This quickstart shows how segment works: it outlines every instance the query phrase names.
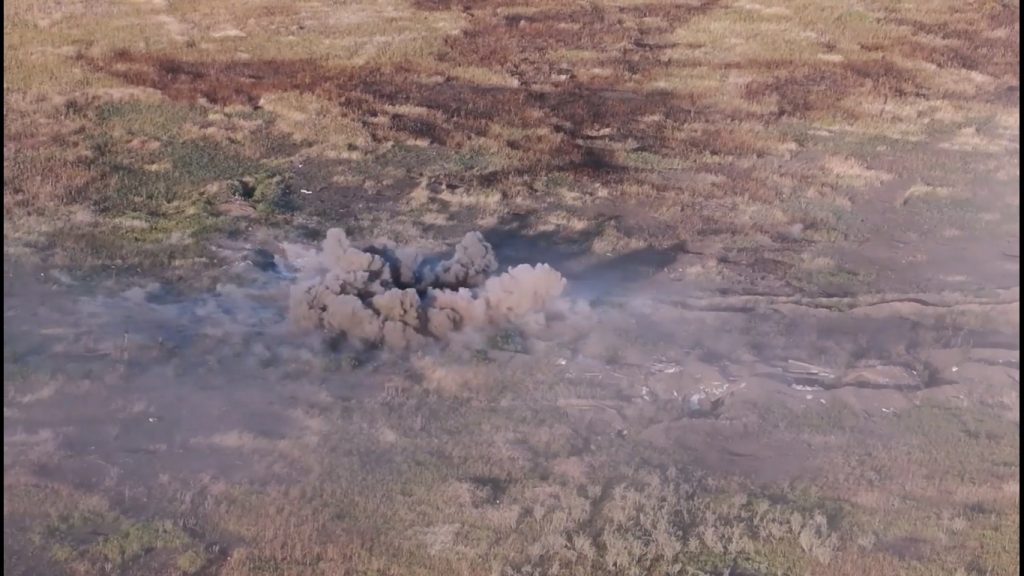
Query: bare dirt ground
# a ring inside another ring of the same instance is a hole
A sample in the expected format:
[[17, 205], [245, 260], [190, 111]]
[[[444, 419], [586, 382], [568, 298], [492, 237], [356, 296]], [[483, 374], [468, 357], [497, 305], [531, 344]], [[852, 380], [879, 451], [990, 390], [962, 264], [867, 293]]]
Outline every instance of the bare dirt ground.
[[[1019, 573], [1019, 5], [1015, 2], [652, 2], [218, 2], [19, 2], [5, 3], [4, 572], [14, 574], [938, 574]], [[567, 278], [565, 292], [540, 323], [490, 325], [472, 338], [433, 340], [409, 350], [368, 347], [292, 323], [289, 295], [313, 249], [336, 226], [361, 246], [384, 237], [435, 254], [475, 229], [492, 245], [499, 267], [547, 262]]]

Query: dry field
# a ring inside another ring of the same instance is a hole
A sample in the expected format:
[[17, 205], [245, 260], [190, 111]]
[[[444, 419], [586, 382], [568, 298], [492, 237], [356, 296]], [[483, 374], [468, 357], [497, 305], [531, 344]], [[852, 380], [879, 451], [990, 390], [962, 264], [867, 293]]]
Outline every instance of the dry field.
[[[704, 575], [1019, 574], [1019, 2], [1006, 1], [474, 0], [15, 0], [4, 3], [4, 573], [90, 575]], [[296, 327], [289, 319], [289, 292], [316, 245], [336, 226], [363, 248], [383, 237], [435, 256], [470, 231], [482, 231], [501, 267], [547, 261], [569, 280], [556, 313], [406, 350], [364, 346]]]

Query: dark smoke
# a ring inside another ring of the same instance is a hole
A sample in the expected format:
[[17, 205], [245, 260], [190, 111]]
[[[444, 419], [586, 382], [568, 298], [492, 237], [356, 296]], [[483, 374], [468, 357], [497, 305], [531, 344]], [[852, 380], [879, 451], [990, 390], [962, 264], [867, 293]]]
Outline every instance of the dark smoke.
[[342, 229], [331, 229], [313, 263], [292, 289], [290, 307], [292, 317], [301, 326], [321, 329], [333, 336], [340, 336], [359, 346], [380, 346], [397, 349], [417, 347], [432, 339], [449, 339], [457, 333], [484, 333], [510, 327], [536, 330], [546, 324], [546, 313], [563, 292], [566, 282], [561, 274], [546, 264], [517, 266], [495, 276], [498, 266], [493, 250], [478, 231], [466, 234], [448, 259], [433, 264], [419, 251], [385, 242], [363, 248], [354, 247]]

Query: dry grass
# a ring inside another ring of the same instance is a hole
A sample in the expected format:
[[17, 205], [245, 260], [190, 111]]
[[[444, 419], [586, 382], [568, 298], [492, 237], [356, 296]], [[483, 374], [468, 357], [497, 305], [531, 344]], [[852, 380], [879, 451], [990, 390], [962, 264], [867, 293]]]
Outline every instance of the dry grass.
[[[1014, 83], [1015, 7], [981, 2], [969, 18], [954, 18], [950, 7], [938, 1], [923, 19], [918, 12], [871, 3], [845, 8], [796, 0], [768, 4], [709, 2], [686, 4], [485, 2], [477, 4], [358, 2], [336, 11], [319, 4], [300, 8], [281, 2], [102, 5], [95, 15], [70, 18], [79, 7], [16, 4], [8, 7], [10, 70], [5, 72], [5, 115], [33, 137], [35, 149], [5, 125], [5, 164], [13, 173], [5, 179], [5, 207], [81, 205], [110, 187], [108, 175], [97, 173], [86, 136], [111, 128], [49, 107], [17, 105], [28, 94], [56, 94], [88, 109], [101, 104], [80, 98], [83, 91], [140, 86], [180, 104], [215, 110], [241, 107], [265, 109], [259, 130], [295, 140], [304, 149], [298, 157], [380, 165], [396, 159], [397, 180], [418, 179], [429, 167], [412, 168], [395, 153], [394, 144], [479, 158], [469, 164], [446, 166], [439, 177], [457, 184], [455, 204], [479, 224], [493, 224], [509, 214], [530, 213], [548, 230], [565, 222], [546, 218], [564, 208], [588, 211], [573, 227], [582, 228], [608, 217], [625, 218], [629, 228], [648, 231], [637, 243], [661, 245], [708, 235], [742, 244], [753, 238], [776, 238], [791, 226], [818, 227], [801, 213], [779, 218], [776, 208], [798, 202], [807, 189], [842, 211], [847, 189], [878, 185], [875, 177], [833, 177], [838, 149], [816, 166], [789, 162], [809, 130], [827, 129], [914, 139], [1006, 112], [1006, 91]], [[244, 125], [213, 122], [178, 134], [246, 143], [253, 135]], [[409, 216], [449, 227], [453, 219], [416, 201], [396, 206], [395, 222]], [[574, 206], [544, 193], [543, 180], [568, 173], [574, 180]], [[247, 151], [261, 162], [286, 162], [297, 149], [274, 147]], [[997, 153], [989, 134], [950, 144], [981, 153]], [[396, 179], [342, 178], [346, 185], [388, 188]], [[726, 180], [709, 186], [687, 176], [693, 172], [710, 172]], [[842, 162], [863, 165], [871, 158], [861, 154]], [[341, 165], [330, 177], [361, 170]], [[843, 231], [835, 228], [819, 238], [842, 238]], [[160, 173], [161, 159], [146, 164]], [[204, 185], [222, 178], [214, 171]], [[967, 30], [989, 30], [969, 38]]]
[[[68, 571], [74, 574], [200, 573], [229, 574], [649, 574], [678, 573], [855, 574], [860, 567], [882, 574], [925, 574], [953, 571], [1013, 574], [1018, 560], [1019, 444], [1015, 414], [1018, 392], [1009, 379], [1016, 352], [959, 348], [929, 351], [948, 358], [939, 370], [976, 375], [958, 386], [964, 397], [942, 387], [903, 394], [814, 391], [814, 402], [782, 384], [755, 380], [771, 367], [749, 358], [749, 346], [772, 345], [754, 334], [743, 344], [721, 326], [722, 314], [670, 314], [662, 322], [686, 324], [689, 342], [663, 341], [659, 323], [641, 323], [613, 336], [599, 326], [567, 349], [521, 355], [498, 341], [479, 351], [441, 352], [360, 369], [360, 356], [275, 353], [252, 381], [234, 372], [264, 345], [245, 338], [233, 343], [216, 330], [170, 354], [185, 371], [167, 370], [169, 380], [135, 384], [153, 371], [152, 359], [116, 367], [85, 356], [77, 335], [57, 335], [71, 344], [54, 353], [68, 364], [40, 365], [5, 352], [5, 400], [25, 415], [5, 412], [5, 574]], [[860, 321], [838, 326], [847, 348], [812, 333], [826, 357], [871, 358], [871, 346], [898, 357], [925, 341], [956, 342], [955, 333], [995, 325], [1011, 336], [1000, 309], [983, 314], [923, 307], [932, 320], [911, 329], [918, 337], [901, 339]], [[724, 384], [731, 373], [750, 381], [744, 393], [728, 397], [722, 420], [688, 417], [686, 391]], [[67, 484], [89, 479], [72, 465], [85, 463], [104, 469], [103, 482], [74, 489]], [[663, 352], [679, 359], [678, 371], [653, 374], [650, 360]], [[557, 362], [575, 347], [587, 358], [605, 356], [610, 365]], [[196, 431], [175, 423], [198, 405], [205, 405]], [[819, 257], [801, 263], [808, 270], [831, 274], [835, 263]], [[366, 380], [380, 393], [351, 398], [352, 383]], [[32, 426], [56, 413], [63, 415], [59, 429]], [[87, 387], [81, 365], [105, 370]], [[777, 321], [799, 323], [825, 314], [824, 309]], [[711, 359], [715, 350], [741, 350], [726, 363]], [[638, 397], [640, 383], [650, 384], [655, 399]], [[616, 312], [633, 321], [644, 316], [628, 309]], [[186, 381], [197, 373], [211, 379], [197, 385]], [[691, 343], [708, 347], [678, 357]], [[224, 410], [205, 408], [207, 402], [222, 402]], [[734, 319], [737, 331], [754, 325]]]
[[[1019, 149], [1018, 2], [770, 0], [697, 2], [448, 0], [93, 2], [20, 0], [4, 3], [4, 227], [7, 244], [76, 269], [124, 270], [173, 280], [216, 265], [209, 244], [259, 228], [343, 225], [359, 234], [408, 239], [522, 222], [518, 232], [584, 240], [593, 252], [612, 254], [691, 241], [711, 248], [687, 274], [720, 278], [733, 263], [807, 293], [846, 294], [872, 279], [810, 249], [846, 240], [862, 206], [954, 211], [958, 221], [1000, 210], [1004, 221], [1019, 213], [1019, 199], [973, 209], [977, 179], [995, 174], [1006, 183], [1020, 177], [1007, 158]], [[801, 485], [763, 487], [738, 478], [708, 478], [671, 455], [611, 434], [587, 436], [572, 428], [554, 400], [594, 393], [540, 365], [520, 369], [485, 356], [458, 366], [421, 358], [393, 379], [388, 400], [318, 416], [294, 415], [303, 438], [269, 438], [234, 428], [189, 444], [227, 461], [243, 457], [274, 473], [308, 473], [308, 481], [270, 486], [168, 477], [142, 514], [117, 508], [127, 496], [76, 491], [26, 472], [5, 482], [5, 539], [43, 566], [80, 573], [337, 574], [570, 574], [721, 573], [731, 566], [761, 573], [853, 574], [1016, 573], [1019, 439], [1011, 424], [987, 412], [919, 407], [870, 429], [850, 429], [850, 416], [832, 412], [760, 413], [757, 434], [823, 446], [842, 458], [821, 458], [825, 473]], [[26, 467], [59, 458], [61, 431], [45, 429], [4, 437]], [[11, 401], [45, 403], [65, 388], [44, 387], [7, 394]], [[625, 364], [634, 348], [594, 342], [588, 352]], [[551, 402], [523, 407], [523, 393]], [[900, 189], [889, 199], [876, 198], [887, 185]]]
[[[758, 425], [762, 435], [778, 434], [778, 425], [799, 426], [799, 442], [826, 443], [831, 449], [819, 451], [822, 474], [795, 483], [755, 485], [744, 479], [695, 471], [676, 455], [653, 451], [644, 443], [580, 436], [556, 409], [500, 407], [499, 397], [523, 398], [522, 373], [500, 376], [493, 368], [481, 367], [476, 380], [501, 379], [502, 386], [464, 388], [458, 393], [474, 403], [410, 387], [383, 406], [367, 404], [355, 412], [334, 405], [318, 427], [325, 432], [314, 449], [317, 462], [303, 470], [304, 479], [267, 487], [185, 476], [168, 478], [148, 493], [160, 503], [158, 517], [132, 522], [116, 512], [120, 487], [107, 498], [13, 475], [5, 484], [5, 528], [17, 526], [22, 537], [7, 541], [78, 573], [133, 573], [185, 565], [222, 574], [357, 574], [369, 571], [410, 574], [548, 573], [589, 574], [719, 573], [729, 568], [768, 573], [852, 573], [869, 566], [883, 574], [928, 574], [940, 569], [1010, 574], [1016, 563], [1015, 522], [1019, 493], [1013, 462], [1019, 446], [1012, 424], [990, 413], [943, 406], [915, 407], [882, 423], [865, 420], [842, 409], [765, 413]], [[214, 439], [226, 456], [278, 450], [280, 444], [254, 440], [246, 433], [228, 433]], [[295, 463], [291, 451], [253, 463], [283, 471]], [[593, 444], [581, 453], [581, 441]]]

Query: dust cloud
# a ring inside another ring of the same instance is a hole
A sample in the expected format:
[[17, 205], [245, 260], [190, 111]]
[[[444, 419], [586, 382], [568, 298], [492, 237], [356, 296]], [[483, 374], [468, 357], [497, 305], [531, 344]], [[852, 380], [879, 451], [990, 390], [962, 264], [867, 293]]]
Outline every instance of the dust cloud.
[[510, 328], [531, 332], [543, 328], [566, 288], [566, 281], [558, 271], [545, 264], [515, 266], [500, 274], [493, 249], [478, 232], [467, 233], [456, 246], [452, 257], [438, 261], [416, 249], [383, 242], [360, 248], [353, 244], [342, 229], [335, 228], [328, 231], [321, 249], [301, 273], [290, 294], [290, 317], [301, 327], [322, 330], [331, 336], [338, 336], [357, 346], [396, 349], [414, 348], [436, 340], [452, 341], [456, 336], [483, 335]]

